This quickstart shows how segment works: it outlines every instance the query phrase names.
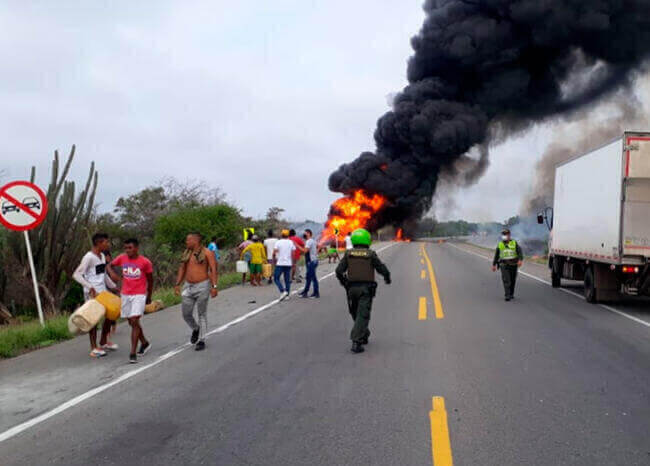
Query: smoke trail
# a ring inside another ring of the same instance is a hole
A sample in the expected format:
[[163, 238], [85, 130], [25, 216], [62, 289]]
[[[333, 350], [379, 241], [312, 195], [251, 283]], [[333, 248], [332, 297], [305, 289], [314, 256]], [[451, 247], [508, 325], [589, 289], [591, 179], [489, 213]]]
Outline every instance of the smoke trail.
[[[521, 209], [523, 215], [534, 215], [546, 207], [553, 205], [553, 197], [556, 165], [580, 154], [600, 146], [622, 135], [625, 130], [646, 130], [650, 124], [650, 109], [647, 104], [650, 100], [650, 77], [646, 74], [635, 83], [634, 92], [618, 92], [608, 99], [604, 106], [590, 116], [580, 115], [581, 119], [572, 123], [564, 125], [555, 132], [555, 137], [537, 163], [533, 185], [523, 201]], [[604, 113], [610, 117], [602, 119]]]
[[[363, 153], [355, 160], [338, 168], [329, 178], [329, 187], [333, 191], [349, 194], [359, 189], [386, 196], [390, 203], [373, 222], [376, 227], [388, 223], [399, 224], [419, 217], [430, 208], [438, 179], [442, 172], [453, 172], [454, 164], [475, 145], [488, 146], [549, 117], [566, 114], [586, 107], [618, 88], [628, 85], [633, 71], [641, 66], [649, 54], [647, 44], [650, 37], [650, 0], [518, 0], [427, 0], [424, 5], [426, 18], [420, 33], [411, 40], [415, 54], [409, 60], [407, 74], [409, 85], [395, 97], [392, 109], [379, 119], [375, 133], [376, 151]], [[488, 166], [486, 156], [482, 167]]]

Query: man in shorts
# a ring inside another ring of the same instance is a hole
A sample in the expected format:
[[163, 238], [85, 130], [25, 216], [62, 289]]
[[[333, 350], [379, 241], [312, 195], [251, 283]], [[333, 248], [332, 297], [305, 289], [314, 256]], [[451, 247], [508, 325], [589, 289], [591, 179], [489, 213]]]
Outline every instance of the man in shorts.
[[[202, 243], [202, 234], [194, 232], [187, 235], [186, 240], [186, 249], [181, 257], [181, 264], [178, 271], [175, 288], [176, 295], [182, 296], [182, 313], [185, 321], [192, 330], [190, 343], [196, 345], [194, 350], [199, 351], [206, 349], [204, 339], [207, 332], [207, 307], [209, 298], [218, 296], [218, 267], [214, 255]], [[199, 323], [195, 320], [193, 314], [196, 306]], [[185, 283], [181, 292], [181, 284]]]
[[[95, 233], [92, 238], [92, 249], [84, 255], [79, 265], [73, 274], [73, 279], [83, 286], [85, 301], [95, 298], [100, 293], [110, 288], [115, 290], [116, 286], [106, 274], [106, 260], [110, 245], [108, 234], [102, 233]], [[93, 328], [89, 332], [90, 343], [91, 349], [90, 356], [96, 358], [106, 355], [106, 350], [114, 351], [118, 349], [118, 345], [111, 342], [109, 338], [111, 327], [114, 322], [108, 319], [104, 319], [102, 326], [101, 336], [99, 345], [97, 345], [97, 327]]]
[[[153, 270], [152, 263], [145, 257], [139, 254], [139, 243], [137, 239], [133, 238], [124, 241], [124, 253], [115, 258], [107, 268], [113, 280], [120, 280], [113, 268], [121, 268], [121, 317], [127, 319], [131, 329], [131, 350], [129, 358], [129, 363], [137, 363], [137, 355], [143, 355], [150, 349], [151, 344], [145, 337], [139, 320], [144, 314], [146, 304], [150, 303], [153, 286]], [[140, 344], [139, 351], [137, 348], [138, 340]]]
[[253, 243], [244, 249], [241, 254], [242, 259], [247, 253], [250, 253], [249, 269], [250, 273], [250, 282], [252, 286], [261, 286], [262, 272], [262, 265], [268, 263], [266, 247], [260, 242], [260, 238], [256, 235], [252, 236]]

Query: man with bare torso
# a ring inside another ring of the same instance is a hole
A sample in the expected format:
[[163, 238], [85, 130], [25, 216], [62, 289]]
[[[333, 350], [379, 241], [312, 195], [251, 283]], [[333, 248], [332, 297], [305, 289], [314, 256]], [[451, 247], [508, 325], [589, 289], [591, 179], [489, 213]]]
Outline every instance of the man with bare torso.
[[[218, 274], [217, 265], [214, 254], [202, 244], [202, 237], [200, 233], [189, 233], [186, 238], [186, 248], [181, 259], [181, 264], [178, 271], [175, 289], [175, 293], [182, 296], [182, 311], [184, 320], [192, 330], [190, 342], [195, 345], [195, 350], [199, 351], [205, 348], [205, 336], [207, 329], [207, 307], [209, 298], [218, 296]], [[194, 307], [197, 308], [199, 323], [193, 317]], [[181, 285], [185, 283], [181, 293]]]

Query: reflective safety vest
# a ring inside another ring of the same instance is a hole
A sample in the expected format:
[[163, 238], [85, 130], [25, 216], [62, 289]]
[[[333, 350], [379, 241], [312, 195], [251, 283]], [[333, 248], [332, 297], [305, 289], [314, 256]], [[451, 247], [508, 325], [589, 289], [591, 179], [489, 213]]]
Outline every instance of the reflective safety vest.
[[515, 240], [511, 240], [506, 244], [502, 241], [498, 243], [499, 255], [500, 260], [513, 260], [518, 258], [517, 249], [517, 243]]

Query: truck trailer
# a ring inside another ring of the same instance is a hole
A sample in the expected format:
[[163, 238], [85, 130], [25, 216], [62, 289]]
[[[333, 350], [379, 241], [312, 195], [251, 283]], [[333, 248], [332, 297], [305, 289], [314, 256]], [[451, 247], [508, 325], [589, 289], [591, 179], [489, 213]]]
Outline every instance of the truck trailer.
[[[584, 282], [584, 294], [587, 302], [615, 301], [623, 295], [648, 295], [650, 286], [650, 132], [625, 132], [623, 136], [591, 151], [584, 153], [556, 166], [554, 195], [549, 246], [549, 264], [552, 287], [560, 287], [562, 279], [579, 280]], [[544, 222], [544, 216], [540, 215], [537, 221]]]

